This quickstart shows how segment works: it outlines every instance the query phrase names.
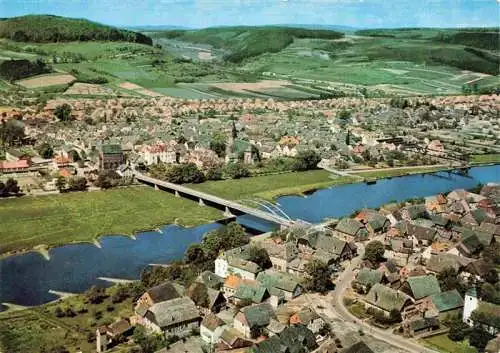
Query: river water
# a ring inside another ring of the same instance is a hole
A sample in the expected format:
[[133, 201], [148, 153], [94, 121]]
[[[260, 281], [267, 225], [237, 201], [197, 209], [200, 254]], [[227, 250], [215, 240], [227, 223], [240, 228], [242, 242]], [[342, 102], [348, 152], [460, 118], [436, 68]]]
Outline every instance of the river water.
[[[34, 252], [13, 256], [0, 260], [0, 303], [4, 302], [22, 305], [39, 305], [58, 298], [56, 295], [50, 294], [49, 290], [65, 292], [83, 292], [92, 285], [107, 286], [112, 284], [97, 278], [106, 277], [128, 279], [138, 279], [142, 269], [152, 263], [165, 263], [182, 257], [185, 250], [190, 244], [199, 242], [207, 231], [215, 229], [221, 225], [213, 223], [191, 228], [184, 228], [172, 225], [164, 226], [159, 233], [155, 231], [138, 233], [135, 240], [128, 237], [117, 235], [104, 236], [100, 240], [101, 248], [88, 244], [73, 244], [50, 249], [50, 261], [45, 260], [39, 253]], [[355, 210], [365, 207], [377, 207], [392, 201], [402, 201], [411, 198], [427, 196], [460, 188], [471, 188], [480, 183], [500, 182], [500, 165], [471, 168], [468, 177], [446, 172], [422, 175], [414, 175], [381, 180], [372, 185], [363, 183], [343, 185], [317, 191], [305, 197], [297, 196], [288, 196], [280, 197], [277, 202], [281, 209], [293, 219], [300, 219], [311, 222], [319, 222], [327, 217], [336, 218], [349, 215]], [[238, 221], [264, 231], [270, 230], [270, 225], [243, 215]]]

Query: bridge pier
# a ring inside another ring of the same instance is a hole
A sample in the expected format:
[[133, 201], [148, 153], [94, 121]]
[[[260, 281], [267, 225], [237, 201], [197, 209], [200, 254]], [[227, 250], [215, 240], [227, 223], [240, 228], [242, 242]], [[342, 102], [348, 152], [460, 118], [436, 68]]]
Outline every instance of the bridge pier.
[[205, 206], [205, 204], [203, 200], [204, 199], [199, 198], [199, 206]]
[[234, 216], [231, 212], [229, 208], [226, 205], [225, 209], [224, 214], [223, 212], [224, 217], [231, 218], [229, 217], [234, 217]]
[[157, 184], [155, 184], [154, 187], [155, 191], [156, 191], [160, 190]]
[[175, 197], [178, 197], [179, 199], [180, 195], [179, 192], [176, 190], [175, 191]]

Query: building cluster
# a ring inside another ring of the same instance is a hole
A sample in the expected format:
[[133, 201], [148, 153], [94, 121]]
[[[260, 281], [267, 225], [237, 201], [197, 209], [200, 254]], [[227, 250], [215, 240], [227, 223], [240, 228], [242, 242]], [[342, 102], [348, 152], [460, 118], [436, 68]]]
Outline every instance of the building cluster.
[[[401, 316], [401, 330], [408, 336], [424, 336], [441, 328], [443, 320], [448, 319], [455, 315], [461, 316], [464, 323], [470, 326], [477, 324], [482, 325], [484, 330], [493, 335], [499, 334], [500, 306], [481, 299], [476, 289], [484, 282], [498, 282], [498, 276], [493, 259], [485, 257], [484, 252], [500, 241], [500, 209], [498, 205], [500, 201], [500, 184], [490, 184], [482, 187], [479, 193], [474, 193], [461, 189], [452, 191], [446, 195], [439, 195], [425, 198], [425, 202], [413, 204], [400, 208], [393, 205], [387, 205], [378, 211], [362, 210], [355, 218], [371, 229], [370, 223], [384, 230], [378, 239], [383, 242], [385, 249], [383, 261], [376, 263], [367, 260], [363, 261], [352, 284], [357, 300], [363, 304], [368, 313], [388, 318]], [[469, 289], [465, 294], [459, 292], [458, 288], [444, 288], [437, 276], [446, 274], [447, 277], [455, 277]]]

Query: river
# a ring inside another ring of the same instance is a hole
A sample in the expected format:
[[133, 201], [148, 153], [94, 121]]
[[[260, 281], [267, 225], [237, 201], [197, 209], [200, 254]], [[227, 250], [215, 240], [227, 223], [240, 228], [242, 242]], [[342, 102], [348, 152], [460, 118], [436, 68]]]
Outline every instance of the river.
[[[13, 256], [0, 260], [0, 303], [4, 302], [22, 305], [39, 305], [58, 298], [48, 290], [67, 292], [83, 292], [92, 285], [107, 286], [112, 284], [97, 278], [104, 277], [127, 279], [138, 279], [142, 269], [152, 263], [164, 263], [181, 258], [185, 250], [190, 244], [199, 242], [207, 231], [215, 229], [221, 225], [213, 223], [191, 228], [184, 228], [172, 225], [164, 226], [159, 233], [155, 231], [138, 233], [135, 240], [122, 235], [108, 235], [100, 238], [101, 248], [91, 244], [72, 244], [50, 249], [50, 260], [45, 260], [39, 253], [33, 252]], [[471, 188], [480, 183], [500, 182], [500, 165], [471, 168], [467, 177], [447, 172], [399, 177], [380, 180], [371, 185], [360, 183], [337, 186], [317, 191], [307, 196], [288, 196], [280, 197], [277, 202], [281, 209], [292, 218], [313, 222], [318, 222], [328, 217], [335, 218], [346, 216], [363, 207], [377, 207], [392, 201], [403, 201], [411, 198], [422, 197], [450, 191], [459, 188]], [[270, 230], [270, 225], [243, 215], [238, 221], [264, 231]]]

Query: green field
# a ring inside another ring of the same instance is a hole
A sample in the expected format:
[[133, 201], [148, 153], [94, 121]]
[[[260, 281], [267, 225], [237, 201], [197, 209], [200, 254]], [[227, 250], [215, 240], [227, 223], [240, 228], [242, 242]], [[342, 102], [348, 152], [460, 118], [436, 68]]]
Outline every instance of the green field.
[[0, 200], [0, 218], [2, 222], [0, 229], [0, 255], [15, 250], [30, 249], [38, 245], [54, 246], [71, 242], [91, 241], [98, 236], [106, 234], [133, 234], [136, 230], [149, 229], [162, 224], [176, 223], [187, 226], [192, 226], [212, 221], [220, 218], [221, 214], [217, 210], [207, 207], [199, 207], [196, 203], [186, 199], [177, 198], [165, 192], [155, 192], [152, 188], [140, 187], [134, 187], [99, 192], [73, 193], [52, 196], [26, 197], [16, 199]]
[[447, 353], [477, 353], [477, 350], [473, 347], [469, 346], [467, 342], [455, 342], [449, 339], [445, 333], [441, 335], [434, 336], [421, 340], [423, 344], [429, 346], [433, 348], [437, 348], [440, 352]]
[[259, 176], [249, 178], [234, 180], [210, 181], [200, 184], [190, 185], [195, 189], [226, 198], [234, 200], [243, 200], [247, 198], [256, 197], [271, 200], [279, 196], [284, 195], [300, 194], [307, 191], [311, 190], [324, 188], [335, 185], [353, 182], [354, 178], [342, 177], [331, 177], [329, 172], [322, 170], [313, 170], [311, 171], [287, 173], [275, 175]]
[[471, 158], [471, 162], [474, 163], [500, 163], [500, 154], [483, 154], [481, 155], [472, 155]]
[[[0, 351], [5, 352], [49, 352], [57, 346], [63, 346], [71, 352], [76, 352], [78, 347], [84, 352], [91, 352], [95, 347], [95, 342], [88, 342], [89, 334], [94, 333], [98, 326], [111, 323], [122, 317], [130, 317], [133, 313], [132, 307], [133, 303], [130, 298], [120, 303], [112, 303], [111, 298], [106, 298], [102, 303], [96, 304], [85, 303], [85, 296], [81, 295], [65, 299], [62, 303], [53, 303], [25, 310], [0, 313]], [[71, 307], [76, 314], [78, 309], [85, 308], [86, 312], [79, 313], [75, 316], [58, 318], [54, 311], [58, 305], [63, 310]], [[112, 295], [117, 287], [107, 288], [108, 295]]]

